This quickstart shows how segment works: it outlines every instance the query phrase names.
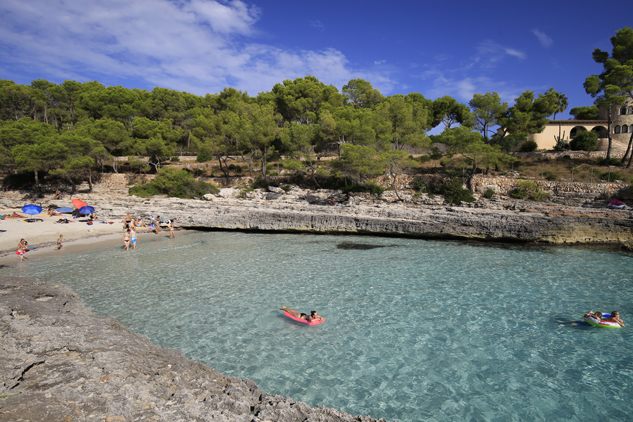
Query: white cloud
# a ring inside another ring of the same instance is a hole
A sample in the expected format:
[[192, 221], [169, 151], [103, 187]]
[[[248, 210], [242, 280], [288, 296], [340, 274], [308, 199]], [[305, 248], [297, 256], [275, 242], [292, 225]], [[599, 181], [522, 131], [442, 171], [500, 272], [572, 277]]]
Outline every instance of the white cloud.
[[537, 29], [533, 29], [532, 32], [537, 38], [542, 46], [546, 48], [550, 47], [553, 43], [553, 40], [546, 34]]
[[470, 60], [468, 64], [467, 62], [466, 68], [470, 68], [474, 66], [477, 66], [484, 69], [496, 67], [498, 63], [505, 59], [508, 56], [514, 57], [520, 60], [524, 60], [527, 56], [522, 51], [509, 47], [504, 46], [489, 40], [480, 43], [476, 48], [477, 52]]
[[374, 61], [374, 64], [377, 65], [383, 64], [386, 63], [386, 60], [377, 60], [379, 61]]
[[36, 74], [40, 77], [57, 80], [72, 79], [83, 81], [96, 79], [100, 81], [127, 79], [201, 95], [220, 91], [228, 86], [247, 91], [252, 95], [272, 89], [274, 83], [311, 74], [326, 83], [340, 87], [353, 78], [365, 78], [387, 94], [396, 86], [386, 71], [367, 71], [352, 68], [343, 54], [336, 49], [308, 50], [286, 50], [275, 46], [257, 43], [258, 30], [255, 25], [263, 12], [259, 8], [247, 5], [241, 1], [189, 0], [111, 0], [107, 2], [79, 2], [59, 0], [3, 0], [0, 4], [0, 64], [15, 74]]
[[426, 97], [432, 99], [442, 96], [447, 95], [451, 96], [461, 102], [466, 103], [471, 100], [475, 93], [483, 94], [487, 92], [497, 92], [504, 102], [512, 104], [517, 97], [528, 88], [523, 87], [519, 87], [509, 83], [482, 76], [481, 77], [447, 78], [442, 73], [437, 72], [431, 89], [422, 94]]
[[318, 20], [313, 20], [309, 22], [310, 26], [318, 29], [323, 30], [325, 29], [325, 26]]

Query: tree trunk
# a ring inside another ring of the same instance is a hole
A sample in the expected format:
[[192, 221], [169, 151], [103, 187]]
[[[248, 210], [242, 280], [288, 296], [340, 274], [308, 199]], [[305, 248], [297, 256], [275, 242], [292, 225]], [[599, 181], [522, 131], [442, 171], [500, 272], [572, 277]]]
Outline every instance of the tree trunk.
[[35, 186], [38, 186], [39, 182], [38, 175], [38, 171], [36, 170], [34, 170], [34, 176], [35, 182]]
[[392, 186], [397, 197], [399, 201], [405, 202], [401, 197], [397, 189], [397, 176], [394, 172], [393, 168], [393, 164], [390, 169], [390, 173], [392, 174], [393, 178]]
[[610, 157], [612, 144], [611, 127], [612, 120], [611, 115], [611, 109], [609, 106], [608, 115], [608, 147], [606, 155], [606, 162], [608, 166], [610, 162]]
[[[631, 130], [631, 134], [630, 139], [628, 144], [627, 149], [621, 161], [623, 163], [625, 162], [628, 155], [631, 150], [631, 147], [633, 143], [633, 130], [629, 129]], [[629, 160], [629, 165], [625, 168], [630, 168], [630, 162]], [[633, 157], [633, 152], [632, 155]]]
[[118, 173], [116, 162], [116, 157], [113, 156], [112, 159], [113, 165], [113, 169], [115, 173]]
[[253, 160], [253, 156], [252, 153], [249, 157], [249, 173], [250, 177], [253, 177], [253, 169], [252, 164]]
[[90, 167], [88, 168], [89, 176], [88, 180], [89, 184], [89, 192], [92, 192], [93, 188], [92, 179], [92, 172]]
[[266, 158], [267, 148], [265, 147], [263, 152], [261, 160], [262, 162], [262, 177], [266, 177]]

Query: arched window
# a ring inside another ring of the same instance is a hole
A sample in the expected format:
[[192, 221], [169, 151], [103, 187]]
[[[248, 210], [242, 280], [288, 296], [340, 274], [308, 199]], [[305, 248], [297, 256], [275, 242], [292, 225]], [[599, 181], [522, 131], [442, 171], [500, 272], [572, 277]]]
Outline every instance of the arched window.
[[620, 114], [622, 115], [626, 115], [627, 113], [627, 108], [626, 106], [622, 106], [620, 109]]
[[599, 139], [608, 137], [606, 128], [602, 126], [595, 126], [591, 131], [596, 133]]
[[628, 110], [628, 114], [631, 114], [629, 115], [633, 114], [633, 106], [629, 106]]
[[620, 132], [620, 126], [618, 125], [617, 124], [614, 128], [614, 132], [615, 134], [619, 134]]
[[572, 128], [570, 132], [570, 139], [576, 138], [575, 137], [576, 135], [583, 131], [586, 131], [586, 128], [581, 126], [577, 126], [573, 128]]
[[622, 128], [622, 133], [628, 133], [628, 127], [627, 125], [623, 125]]

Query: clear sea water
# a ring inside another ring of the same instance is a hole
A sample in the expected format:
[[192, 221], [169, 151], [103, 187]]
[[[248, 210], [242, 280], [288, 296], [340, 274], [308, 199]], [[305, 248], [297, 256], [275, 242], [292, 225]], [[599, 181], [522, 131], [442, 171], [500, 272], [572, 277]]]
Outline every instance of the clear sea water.
[[[315, 405], [321, 404], [354, 414], [404, 421], [541, 421], [632, 420], [633, 403], [633, 328], [613, 329], [571, 326], [585, 310], [620, 311], [624, 320], [633, 326], [633, 255], [593, 249], [494, 245], [392, 238], [218, 232], [180, 232], [174, 241], [164, 237], [140, 240], [138, 250], [127, 252], [118, 247], [94, 250], [70, 256], [31, 260], [2, 269], [2, 273], [67, 283], [96, 314], [115, 316], [120, 322], [165, 347], [175, 348], [227, 375], [253, 379], [262, 390]], [[305, 312], [316, 310], [328, 320], [319, 326], [307, 326], [283, 317], [282, 305]]]

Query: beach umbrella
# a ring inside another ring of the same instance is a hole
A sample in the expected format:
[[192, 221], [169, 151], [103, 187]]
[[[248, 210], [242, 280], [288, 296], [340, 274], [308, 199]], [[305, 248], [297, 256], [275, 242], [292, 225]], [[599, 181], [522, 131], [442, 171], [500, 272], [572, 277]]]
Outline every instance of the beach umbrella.
[[87, 205], [85, 206], [80, 208], [79, 211], [80, 214], [84, 214], [84, 215], [93, 213], [95, 211], [94, 207], [88, 206]]
[[74, 199], [73, 198], [72, 203], [77, 209], [79, 209], [86, 206], [88, 205], [85, 202], [78, 199]]
[[73, 208], [67, 207], [61, 207], [56, 209], [56, 211], [60, 213], [71, 213], [73, 210]]
[[610, 205], [616, 206], [620, 206], [625, 205], [625, 203], [619, 200], [612, 200], [611, 202], [610, 200]]
[[26, 205], [21, 209], [25, 214], [34, 215], [38, 214], [42, 212], [42, 208], [34, 204], [29, 204], [27, 205]]

